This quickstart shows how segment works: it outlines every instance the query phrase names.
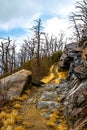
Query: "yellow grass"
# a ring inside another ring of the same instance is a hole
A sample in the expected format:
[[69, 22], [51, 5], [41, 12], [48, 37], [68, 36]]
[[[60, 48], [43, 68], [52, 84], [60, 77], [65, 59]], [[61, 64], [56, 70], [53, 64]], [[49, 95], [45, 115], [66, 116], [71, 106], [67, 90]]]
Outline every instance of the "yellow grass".
[[57, 101], [60, 103], [62, 99], [59, 97], [58, 96]]
[[18, 126], [17, 128], [16, 126], [14, 130], [26, 130], [21, 126]]
[[30, 94], [31, 93], [30, 89], [27, 89], [25, 92], [26, 94]]
[[29, 95], [26, 94], [22, 95], [22, 96], [17, 98], [18, 100], [23, 101], [27, 99], [29, 97], [27, 96]]
[[55, 129], [56, 125], [55, 123], [58, 118], [59, 111], [54, 113], [53, 113], [48, 123], [47, 124], [48, 126], [53, 127], [54, 127]]
[[44, 77], [41, 81], [45, 83], [51, 83], [49, 82], [54, 81], [55, 84], [59, 84], [61, 81], [61, 79], [66, 79], [68, 75], [68, 72], [67, 71], [63, 71], [63, 72], [58, 71], [59, 67], [57, 67], [55, 71], [56, 73], [56, 75], [54, 75], [53, 71], [54, 65], [52, 65], [50, 69], [50, 72], [48, 76]]
[[18, 103], [16, 103], [13, 107], [17, 109], [20, 109], [21, 107], [22, 106]]
[[28, 121], [24, 121], [23, 124], [24, 126], [28, 128], [29, 127], [31, 126], [29, 122]]

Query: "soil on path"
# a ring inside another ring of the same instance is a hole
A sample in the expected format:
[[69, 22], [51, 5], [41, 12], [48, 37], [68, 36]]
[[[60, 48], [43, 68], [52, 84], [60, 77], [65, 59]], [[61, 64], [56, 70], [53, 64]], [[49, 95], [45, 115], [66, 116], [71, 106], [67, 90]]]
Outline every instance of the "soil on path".
[[34, 89], [32, 93], [33, 94], [30, 94], [29, 98], [23, 102], [22, 107], [20, 110], [20, 114], [23, 118], [23, 122], [29, 122], [29, 127], [25, 129], [28, 130], [54, 130], [54, 129], [49, 127], [46, 125], [47, 121], [41, 114], [39, 109], [37, 107], [37, 103], [38, 99], [41, 95], [41, 94], [44, 90], [44, 88], [35, 88], [34, 86]]

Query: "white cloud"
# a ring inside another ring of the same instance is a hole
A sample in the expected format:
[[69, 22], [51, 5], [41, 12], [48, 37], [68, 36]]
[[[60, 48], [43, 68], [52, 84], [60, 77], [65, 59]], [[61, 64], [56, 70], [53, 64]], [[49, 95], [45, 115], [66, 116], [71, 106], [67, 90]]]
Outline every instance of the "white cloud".
[[13, 18], [3, 24], [4, 23], [0, 23], [0, 29], [4, 29], [5, 31], [10, 29], [17, 28], [22, 28], [20, 27], [25, 28], [31, 28], [33, 24], [33, 20], [37, 19], [38, 17], [39, 19], [40, 13], [38, 13], [34, 15], [30, 18], [32, 19], [26, 18], [27, 19], [23, 18], [24, 17], [17, 19], [19, 18]]
[[[10, 20], [10, 19], [19, 18], [19, 19], [24, 17], [25, 18], [29, 18], [30, 17], [31, 18], [34, 14], [39, 12], [40, 8], [38, 3], [34, 0], [0, 0], [0, 6], [1, 4], [0, 13], [0, 21], [2, 22], [6, 22]], [[35, 8], [36, 5], [37, 8]]]
[[[47, 13], [50, 11], [51, 14], [55, 15], [59, 15], [65, 17], [68, 15], [69, 15], [69, 13], [73, 12], [75, 9], [75, 4], [77, 0], [65, 0], [67, 1], [63, 0], [59, 0], [61, 1], [55, 0], [54, 1], [54, 5], [53, 3], [49, 4], [51, 6], [48, 6], [48, 12]], [[51, 0], [51, 2], [52, 2], [52, 1]]]
[[[27, 29], [26, 30], [27, 32], [29, 27], [30, 29], [34, 24], [33, 25], [33, 20], [37, 19], [43, 15], [43, 17], [42, 22], [44, 18], [44, 16], [51, 16], [51, 18], [47, 17], [44, 26], [45, 26], [44, 31], [50, 34], [58, 35], [58, 34], [61, 30], [68, 34], [67, 35], [67, 36], [71, 34], [71, 33], [68, 28], [69, 23], [68, 23], [66, 19], [63, 18], [67, 18], [67, 15], [74, 10], [73, 2], [74, 3], [78, 0], [0, 0], [0, 6], [1, 4], [0, 11], [0, 29], [7, 31], [10, 29], [19, 28]], [[14, 37], [20, 41], [25, 38], [25, 33], [24, 35], [18, 38]]]
[[1, 4], [0, 11], [0, 29], [8, 30], [9, 29], [17, 27], [29, 27], [29, 24], [31, 24], [31, 21], [39, 17], [40, 15], [40, 8], [41, 8], [36, 0], [0, 0], [0, 6]]
[[68, 26], [68, 22], [67, 21], [63, 19], [59, 19], [58, 17], [54, 17], [50, 19], [46, 21], [46, 22], [45, 26], [44, 31], [51, 35], [53, 34], [57, 36], [60, 31], [67, 31]]
[[60, 11], [59, 11], [61, 15], [66, 16], [68, 16], [70, 13], [75, 11], [75, 7], [73, 6], [69, 6], [67, 7], [62, 8], [64, 9], [60, 9]]
[[[72, 7], [72, 3], [73, 3], [77, 0], [65, 0], [67, 1], [63, 0], [59, 1], [60, 0], [49, 0], [51, 1], [47, 0], [0, 0], [0, 6], [1, 4], [0, 11], [0, 28], [6, 29], [13, 28], [16, 26], [19, 26], [24, 27], [24, 25], [27, 26], [27, 24], [31, 22], [32, 18], [33, 20], [38, 18], [39, 15], [40, 18], [41, 14], [47, 15], [46, 14], [50, 15], [49, 14], [56, 16], [57, 15], [67, 15], [71, 12], [73, 8]], [[36, 15], [37, 17], [35, 17]]]

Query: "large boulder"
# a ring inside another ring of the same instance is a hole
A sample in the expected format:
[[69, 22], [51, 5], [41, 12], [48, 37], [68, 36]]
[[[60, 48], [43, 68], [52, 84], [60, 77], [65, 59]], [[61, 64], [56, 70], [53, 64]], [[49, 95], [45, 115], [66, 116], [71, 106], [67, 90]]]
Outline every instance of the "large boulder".
[[26, 89], [30, 88], [31, 90], [32, 78], [32, 73], [30, 71], [26, 70], [22, 69], [24, 70], [21, 70], [7, 77], [0, 80], [0, 97], [1, 99], [4, 95], [4, 98], [9, 99], [11, 97], [15, 98], [21, 96]]

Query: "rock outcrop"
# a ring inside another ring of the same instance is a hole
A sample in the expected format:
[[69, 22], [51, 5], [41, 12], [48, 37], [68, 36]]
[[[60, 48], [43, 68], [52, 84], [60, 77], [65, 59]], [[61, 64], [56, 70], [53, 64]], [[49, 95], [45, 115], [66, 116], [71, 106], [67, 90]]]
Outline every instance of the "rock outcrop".
[[11, 98], [15, 98], [21, 96], [24, 91], [25, 90], [29, 88], [31, 89], [32, 77], [32, 73], [30, 71], [26, 70], [21, 70], [7, 77], [0, 80], [0, 98], [3, 99], [4, 98], [9, 99], [11, 96]]
[[68, 90], [66, 95], [63, 101], [63, 106], [64, 104], [65, 108], [64, 114], [68, 120], [69, 130], [82, 130], [83, 128], [87, 128], [87, 51], [86, 44], [87, 40], [86, 42], [85, 40], [83, 46], [79, 47], [78, 44], [79, 43], [72, 43], [66, 46], [63, 53], [61, 57], [60, 66], [61, 67], [69, 70], [69, 75], [66, 82], [68, 83]]
[[80, 65], [78, 66], [74, 68], [73, 67], [73, 72], [78, 79], [83, 79], [81, 80], [87, 79], [87, 68], [86, 68], [82, 65]]

